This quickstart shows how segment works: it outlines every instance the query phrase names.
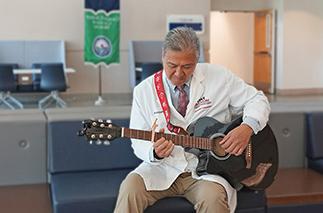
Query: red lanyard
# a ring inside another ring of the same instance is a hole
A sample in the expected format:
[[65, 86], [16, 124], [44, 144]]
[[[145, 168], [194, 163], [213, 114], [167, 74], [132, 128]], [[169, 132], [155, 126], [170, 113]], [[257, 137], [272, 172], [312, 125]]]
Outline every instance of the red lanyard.
[[167, 128], [170, 129], [168, 130], [177, 134], [183, 129], [180, 127], [175, 126], [170, 123], [170, 111], [167, 99], [164, 88], [163, 83], [162, 74], [162, 70], [157, 72], [154, 75], [154, 82], [157, 94], [165, 117], [167, 124]]

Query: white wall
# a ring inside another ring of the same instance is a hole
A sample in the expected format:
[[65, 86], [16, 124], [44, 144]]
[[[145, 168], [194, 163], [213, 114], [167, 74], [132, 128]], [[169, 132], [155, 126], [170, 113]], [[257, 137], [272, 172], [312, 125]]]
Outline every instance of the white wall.
[[281, 89], [296, 89], [323, 88], [323, 0], [313, 0], [309, 1], [301, 0], [285, 0], [284, 9], [284, 67]]
[[211, 0], [211, 10], [214, 11], [253, 11], [267, 9], [274, 9], [276, 12], [277, 21], [276, 26], [276, 65], [274, 77], [273, 82], [275, 85], [274, 87], [280, 88], [282, 84], [283, 72], [283, 29], [284, 25], [283, 20], [283, 0], [261, 0], [263, 1], [255, 0], [243, 0], [245, 1], [237, 0]]
[[249, 83], [253, 84], [253, 70], [254, 24], [254, 14], [252, 13], [230, 12], [226, 13], [220, 12], [211, 12], [211, 16], [210, 21], [211, 24], [210, 29], [210, 63], [220, 64], [225, 66], [244, 80]]
[[277, 89], [281, 91], [316, 89], [323, 91], [323, 0], [266, 0], [262, 1], [254, 0], [211, 0], [211, 10], [226, 10], [230, 11], [235, 10], [244, 10], [248, 11], [252, 10], [268, 8], [274, 8], [277, 13], [276, 36], [276, 77], [275, 81]]
[[[98, 93], [98, 71], [90, 66], [85, 66], [83, 62], [84, 19], [83, 11], [84, 7], [84, 0], [31, 0], [27, 1], [15, 0], [0, 0], [0, 24], [1, 28], [0, 39], [5, 40], [40, 40], [61, 39], [66, 41], [67, 50], [66, 54], [67, 58], [67, 66], [77, 70], [76, 74], [69, 74], [69, 82], [70, 86], [69, 93]], [[124, 93], [131, 92], [129, 85], [128, 62], [128, 49], [127, 45], [129, 40], [162, 40], [166, 32], [166, 16], [169, 14], [200, 14], [205, 16], [207, 27], [209, 23], [210, 0], [203, 1], [187, 0], [165, 0], [161, 1], [143, 0], [120, 0], [121, 8], [121, 64], [103, 70], [103, 93]], [[208, 47], [209, 37], [209, 31], [207, 28], [205, 32], [201, 37], [206, 47]]]
[[284, 4], [283, 0], [274, 0], [272, 8], [274, 8], [276, 12], [276, 36], [275, 41], [276, 45], [275, 58], [276, 63], [275, 72], [274, 86], [277, 90], [278, 89], [282, 88], [283, 83], [284, 63], [283, 54], [284, 56], [284, 39], [283, 35], [284, 31], [284, 10], [283, 8]]
[[[254, 10], [258, 10], [270, 8], [273, 6], [273, 0], [211, 0], [211, 10], [216, 11], [226, 10], [231, 11], [235, 10], [238, 11], [244, 10], [249, 11]], [[278, 1], [282, 1], [284, 0], [280, 0]]]

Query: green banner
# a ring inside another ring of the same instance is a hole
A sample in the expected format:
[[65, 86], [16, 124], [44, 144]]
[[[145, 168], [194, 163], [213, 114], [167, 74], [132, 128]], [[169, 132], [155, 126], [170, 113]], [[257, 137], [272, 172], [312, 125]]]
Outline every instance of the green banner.
[[119, 52], [120, 28], [120, 14], [119, 10], [112, 11], [108, 13], [100, 9], [98, 12], [91, 10], [85, 10], [85, 38], [84, 57], [85, 63], [90, 63], [96, 65], [100, 63], [104, 63], [108, 65], [112, 63], [119, 63], [120, 59]]

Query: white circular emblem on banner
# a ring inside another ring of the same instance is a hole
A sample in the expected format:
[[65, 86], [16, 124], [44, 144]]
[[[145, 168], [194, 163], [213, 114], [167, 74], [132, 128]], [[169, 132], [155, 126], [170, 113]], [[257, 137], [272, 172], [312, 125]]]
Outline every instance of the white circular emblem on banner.
[[93, 47], [92, 48], [93, 52], [97, 57], [104, 58], [109, 56], [112, 52], [112, 47], [111, 42], [107, 37], [103, 36], [100, 36], [96, 37], [93, 43]]

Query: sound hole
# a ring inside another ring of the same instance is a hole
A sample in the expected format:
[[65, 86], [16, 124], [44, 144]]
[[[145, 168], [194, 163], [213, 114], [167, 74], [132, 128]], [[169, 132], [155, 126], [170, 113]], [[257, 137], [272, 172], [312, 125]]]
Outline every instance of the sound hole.
[[219, 157], [223, 157], [227, 155], [227, 154], [224, 149], [223, 149], [219, 143], [223, 138], [222, 136], [218, 136], [220, 137], [213, 138], [212, 141], [212, 149], [213, 153]]

